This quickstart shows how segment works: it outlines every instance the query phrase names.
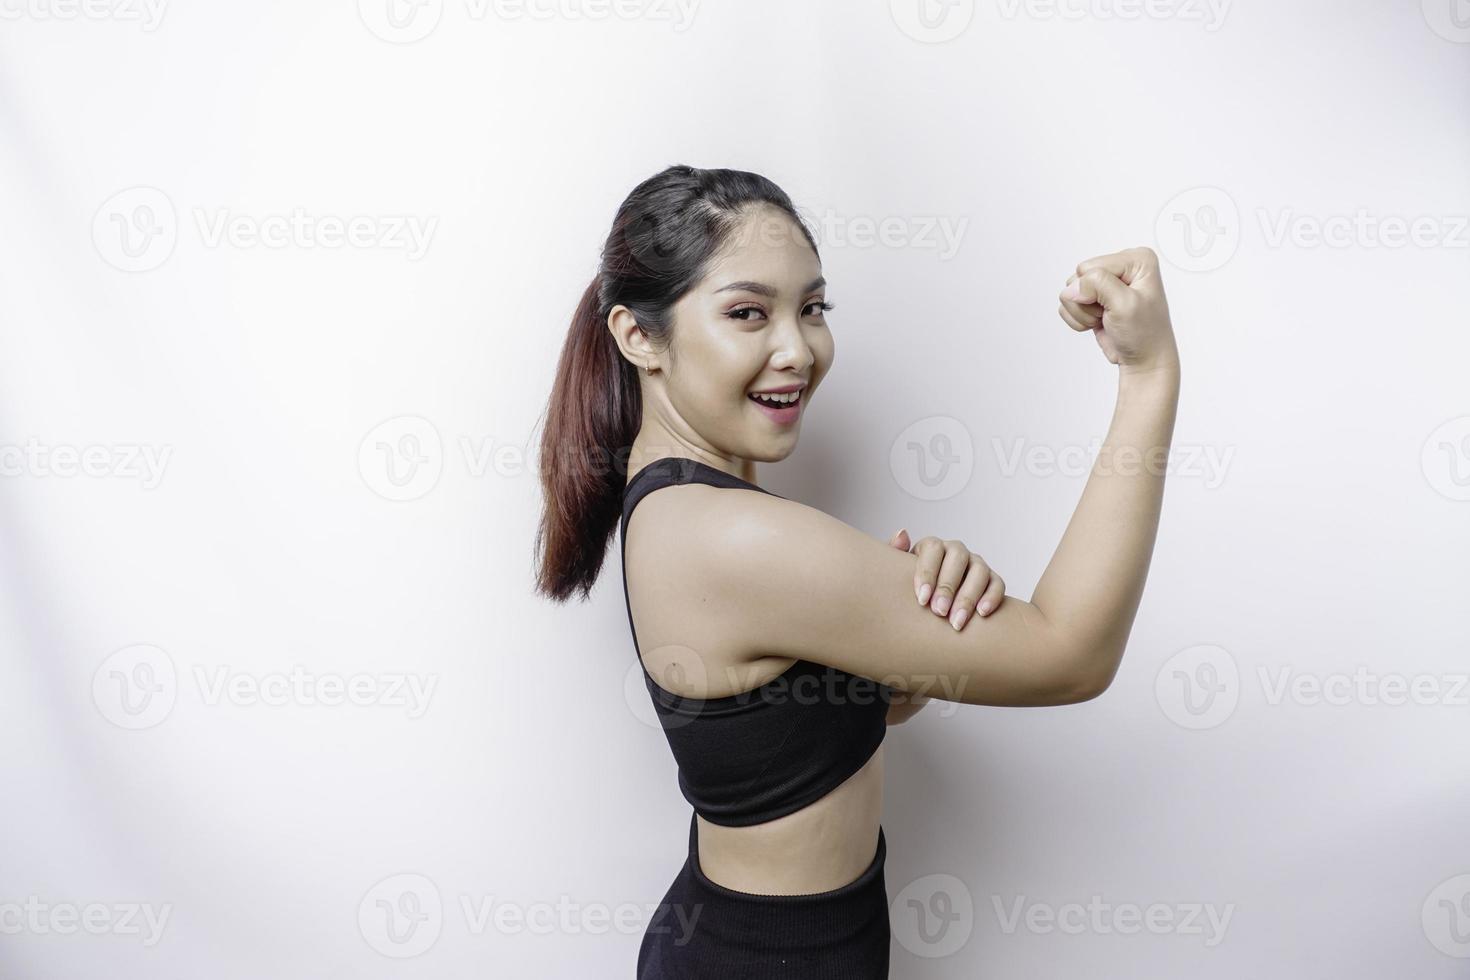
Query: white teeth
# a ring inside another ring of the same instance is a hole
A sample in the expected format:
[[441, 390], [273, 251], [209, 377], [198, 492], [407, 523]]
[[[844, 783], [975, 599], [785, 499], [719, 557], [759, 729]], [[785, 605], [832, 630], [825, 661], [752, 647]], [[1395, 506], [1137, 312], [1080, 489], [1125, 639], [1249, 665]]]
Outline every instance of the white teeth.
[[799, 399], [800, 391], [780, 394], [755, 394], [754, 397], [758, 400], [774, 404], [789, 404]]

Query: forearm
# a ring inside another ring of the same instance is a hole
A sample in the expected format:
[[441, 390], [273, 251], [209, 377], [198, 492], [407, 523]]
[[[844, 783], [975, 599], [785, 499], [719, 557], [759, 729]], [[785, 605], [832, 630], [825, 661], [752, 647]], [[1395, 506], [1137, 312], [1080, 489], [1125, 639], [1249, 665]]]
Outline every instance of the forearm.
[[1157, 532], [1168, 456], [1176, 415], [1180, 376], [1177, 359], [1171, 358], [1150, 372], [1120, 368], [1119, 393], [1109, 431], [1073, 516], [1031, 599], [1061, 642], [1078, 656], [1079, 671], [1095, 681], [1097, 689], [1106, 688], [1117, 670], [1141, 600]]

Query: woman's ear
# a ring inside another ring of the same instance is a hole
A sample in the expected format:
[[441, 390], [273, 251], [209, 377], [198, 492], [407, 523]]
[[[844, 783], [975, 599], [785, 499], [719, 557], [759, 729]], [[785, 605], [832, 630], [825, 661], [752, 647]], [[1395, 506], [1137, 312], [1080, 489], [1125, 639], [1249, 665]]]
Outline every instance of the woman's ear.
[[624, 305], [620, 304], [613, 307], [608, 314], [608, 327], [623, 356], [638, 369], [646, 372], [650, 367], [655, 366], [655, 355], [633, 313]]

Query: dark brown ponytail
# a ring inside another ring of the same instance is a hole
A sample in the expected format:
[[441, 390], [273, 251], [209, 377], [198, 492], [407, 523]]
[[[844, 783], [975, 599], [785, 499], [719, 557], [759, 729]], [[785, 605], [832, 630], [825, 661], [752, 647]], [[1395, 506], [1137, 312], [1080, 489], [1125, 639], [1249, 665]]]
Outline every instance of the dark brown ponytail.
[[815, 252], [818, 247], [784, 191], [759, 174], [723, 169], [704, 170], [676, 164], [641, 182], [621, 204], [602, 250], [600, 267], [577, 306], [562, 350], [546, 414], [539, 459], [544, 508], [535, 543], [538, 559], [536, 591], [561, 603], [579, 590], [585, 600], [600, 572], [611, 535], [620, 522], [628, 456], [642, 421], [642, 393], [636, 367], [624, 358], [608, 327], [607, 316], [615, 305], [626, 305], [653, 346], [663, 349], [669, 340], [672, 306], [702, 278], [711, 259], [726, 245], [745, 208], [763, 203], [789, 214]]

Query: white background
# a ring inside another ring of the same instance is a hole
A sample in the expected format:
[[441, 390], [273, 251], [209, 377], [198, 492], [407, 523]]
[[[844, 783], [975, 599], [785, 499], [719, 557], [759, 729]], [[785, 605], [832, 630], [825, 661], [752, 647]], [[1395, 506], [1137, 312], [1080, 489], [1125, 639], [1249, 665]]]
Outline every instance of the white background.
[[[384, 2], [194, 4], [5, 0], [0, 28], [0, 747], [0, 974], [5, 978], [630, 977], [644, 921], [684, 859], [689, 810], [635, 674], [614, 542], [592, 602], [558, 607], [531, 594], [531, 543], [541, 504], [531, 451], [568, 323], [619, 201], [639, 181], [672, 163], [755, 170], [778, 182], [818, 224], [838, 357], [790, 460], [761, 470], [761, 482], [885, 539], [897, 528], [964, 539], [1027, 597], [1067, 523], [1112, 410], [1116, 369], [1056, 317], [1056, 294], [1080, 259], [1142, 243], [1159, 250], [1185, 370], [1173, 464], [1147, 593], [1117, 682], [1094, 703], [1023, 711], [938, 704], [888, 736], [887, 833], [895, 977], [1445, 977], [1470, 970], [1470, 776], [1465, 547], [1470, 538], [1470, 337], [1464, 312], [1470, 255], [1470, 11], [1461, 0], [1308, 0], [1225, 4], [1091, 0], [933, 4], [926, 27], [912, 1], [627, 3], [599, 18], [587, 7], [430, 0], [390, 21]], [[935, 495], [901, 461], [910, 440], [947, 454], [957, 475]], [[908, 900], [965, 915], [923, 935]], [[414, 909], [419, 928], [390, 933], [384, 908]], [[332, 223], [357, 218], [358, 244], [329, 244]], [[1132, 905], [1165, 926], [1126, 934]], [[333, 685], [364, 684], [346, 703], [320, 704]]]

